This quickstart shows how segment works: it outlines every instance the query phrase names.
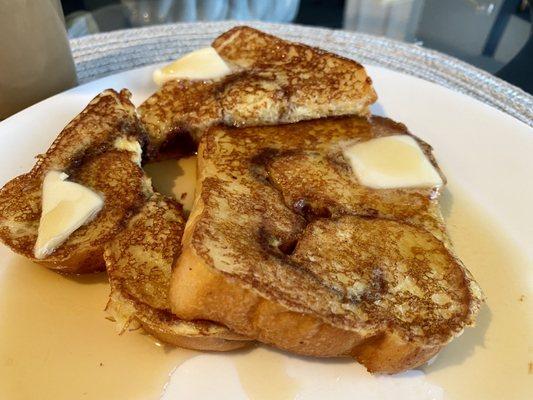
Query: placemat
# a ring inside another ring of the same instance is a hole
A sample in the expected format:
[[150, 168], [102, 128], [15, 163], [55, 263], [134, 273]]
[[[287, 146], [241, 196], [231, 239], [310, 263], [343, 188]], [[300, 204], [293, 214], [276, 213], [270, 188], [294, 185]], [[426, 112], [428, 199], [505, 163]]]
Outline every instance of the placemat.
[[[316, 46], [356, 60], [364, 64], [381, 66], [421, 78], [469, 95], [509, 114], [533, 127], [533, 97], [520, 89], [484, 71], [450, 56], [416, 45], [361, 33], [319, 28], [258, 22], [246, 22], [246, 24], [287, 39]], [[110, 74], [151, 64], [175, 59], [180, 55], [197, 48], [206, 46], [218, 35], [236, 25], [244, 22], [225, 21], [223, 22], [191, 23], [180, 23], [102, 33], [71, 40], [71, 46], [78, 73], [79, 82], [84, 83]]]

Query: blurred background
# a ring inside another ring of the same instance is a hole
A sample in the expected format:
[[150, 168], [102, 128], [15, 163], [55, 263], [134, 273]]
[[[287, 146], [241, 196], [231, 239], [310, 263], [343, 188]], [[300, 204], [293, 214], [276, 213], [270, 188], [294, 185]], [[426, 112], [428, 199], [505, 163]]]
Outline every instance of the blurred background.
[[93, 33], [183, 21], [256, 20], [328, 27], [368, 33], [417, 44], [449, 54], [499, 76], [533, 94], [533, 51], [530, 0], [207, 0], [62, 0], [69, 38], [74, 38]]

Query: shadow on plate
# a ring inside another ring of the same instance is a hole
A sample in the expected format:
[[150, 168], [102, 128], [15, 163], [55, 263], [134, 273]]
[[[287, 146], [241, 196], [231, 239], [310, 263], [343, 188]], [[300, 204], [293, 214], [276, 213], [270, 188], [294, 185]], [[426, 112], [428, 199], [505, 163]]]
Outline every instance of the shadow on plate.
[[441, 194], [440, 199], [440, 206], [441, 212], [445, 220], [446, 220], [450, 217], [453, 206], [454, 201], [454, 197], [452, 193], [446, 185], [444, 189]]
[[20, 273], [37, 275], [38, 274], [43, 278], [43, 274], [51, 276], [55, 275], [58, 280], [65, 279], [81, 284], [91, 284], [108, 283], [107, 274], [104, 272], [100, 272], [82, 275], [64, 274], [53, 270], [33, 262], [17, 254], [15, 254], [7, 265], [5, 265], [6, 269], [14, 272], [16, 271]]
[[97, 273], [92, 273], [80, 275], [69, 274], [57, 273], [61, 278], [69, 280], [75, 282], [79, 284], [90, 285], [94, 284], [107, 283], [108, 279], [106, 272], [95, 272]]
[[385, 110], [382, 105], [378, 102], [377, 102], [371, 105], [371, 111], [372, 115], [382, 116], [383, 117], [387, 117], [387, 114]]

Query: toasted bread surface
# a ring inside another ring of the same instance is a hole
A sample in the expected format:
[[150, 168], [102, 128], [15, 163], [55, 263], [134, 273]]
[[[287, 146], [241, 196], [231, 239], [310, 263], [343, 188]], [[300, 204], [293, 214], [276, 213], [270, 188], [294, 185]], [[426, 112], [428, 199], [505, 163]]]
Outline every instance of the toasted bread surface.
[[[297, 353], [318, 356], [353, 356], [371, 371], [393, 373], [415, 367], [425, 362], [474, 321], [482, 297], [479, 287], [452, 251], [438, 206], [439, 190], [433, 188], [377, 190], [361, 186], [342, 154], [343, 146], [381, 136], [409, 134], [405, 126], [376, 116], [371, 119], [352, 117], [318, 120], [274, 127], [234, 128], [214, 127], [201, 139], [199, 150], [199, 175], [195, 203], [184, 233], [182, 254], [173, 273], [170, 299], [173, 312], [180, 317], [216, 320], [237, 332]], [[419, 141], [428, 158], [436, 165], [429, 145]]]
[[[265, 88], [268, 93], [278, 93], [286, 103], [287, 107], [280, 113], [279, 122], [292, 122], [329, 116], [352, 114], [359, 115], [369, 115], [368, 106], [377, 100], [371, 81], [362, 65], [354, 61], [317, 48], [287, 41], [246, 26], [234, 27], [216, 39], [212, 45], [222, 57], [244, 69], [258, 72], [258, 76], [264, 78], [263, 82], [276, 82], [279, 87]], [[238, 126], [246, 125], [246, 119], [232, 118]], [[248, 85], [238, 91], [246, 90]]]
[[[31, 171], [13, 179], [0, 190], [0, 239], [14, 251], [38, 263], [63, 272], [81, 273], [101, 270], [105, 267], [102, 255], [105, 242], [111, 239], [123, 226], [124, 221], [141, 206], [151, 191], [151, 187], [141, 168], [134, 159], [138, 155], [114, 147], [115, 139], [126, 138], [144, 143], [147, 137], [138, 119], [128, 91], [116, 92], [108, 89], [99, 95], [71, 122], [62, 131], [45, 154], [38, 156], [38, 160]], [[101, 194], [104, 198], [104, 207], [93, 220], [72, 233], [66, 241], [47, 257], [39, 260], [34, 257], [34, 248], [41, 211], [42, 182], [46, 173], [52, 170], [67, 172], [70, 179]]]
[[104, 255], [111, 288], [110, 298], [107, 309], [119, 325], [119, 330], [124, 331], [131, 322], [139, 322], [146, 331], [162, 341], [177, 346], [201, 350], [225, 351], [243, 347], [251, 342], [244, 337], [236, 334], [220, 324], [202, 320], [188, 321], [181, 320], [171, 313], [168, 297], [172, 265], [180, 253], [182, 233], [185, 223], [180, 203], [155, 193], [128, 223], [127, 227], [111, 241], [107, 243]]
[[222, 86], [222, 82], [204, 81], [168, 81], [159, 90], [145, 101], [139, 108], [141, 119], [149, 134], [149, 152], [151, 157], [155, 158], [162, 147], [179, 135], [190, 134], [195, 137], [199, 137], [203, 131], [220, 121], [222, 117], [222, 111], [218, 98], [218, 94]]
[[161, 148], [176, 135], [189, 133], [197, 140], [211, 126], [221, 123], [231, 126], [248, 126], [280, 124], [330, 116], [351, 114], [369, 115], [369, 107], [377, 98], [370, 79], [361, 65], [354, 61], [311, 47], [286, 41], [246, 26], [234, 28], [217, 38], [212, 45], [233, 68], [232, 74], [220, 80], [203, 82], [182, 80], [169, 81], [139, 107], [139, 112], [150, 136], [150, 156], [155, 157]]

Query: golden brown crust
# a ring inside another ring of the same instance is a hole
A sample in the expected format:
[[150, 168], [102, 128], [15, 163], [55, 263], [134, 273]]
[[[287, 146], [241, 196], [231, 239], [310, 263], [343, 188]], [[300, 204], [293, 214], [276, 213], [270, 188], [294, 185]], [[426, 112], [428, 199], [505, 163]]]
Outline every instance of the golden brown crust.
[[287, 41], [246, 26], [238, 26], [216, 38], [212, 45], [223, 58], [245, 69], [275, 76], [286, 99], [288, 107], [281, 117], [280, 122], [292, 122], [328, 116], [352, 114], [359, 115], [367, 115], [369, 105], [376, 101], [377, 97], [372, 85], [372, 81], [367, 75], [363, 66], [355, 61], [312, 47], [297, 43]]
[[59, 134], [46, 152], [38, 156], [38, 161], [30, 172], [35, 178], [50, 170], [68, 171], [79, 163], [85, 158], [104, 152], [112, 147], [115, 139], [119, 137], [127, 137], [136, 139], [143, 145], [147, 139], [146, 134], [137, 116], [135, 108], [130, 99], [131, 94], [127, 89], [117, 92], [111, 89], [107, 89], [94, 98], [81, 113], [74, 118]]
[[[374, 137], [408, 133], [404, 126], [379, 117], [368, 120], [354, 117], [321, 120], [281, 126], [242, 129], [214, 128], [201, 140], [199, 151], [199, 182], [194, 206], [184, 234], [182, 254], [175, 269], [171, 287], [172, 311], [183, 318], [206, 318], [221, 322], [237, 332], [299, 353], [323, 356], [352, 355], [373, 371], [396, 372], [422, 364], [474, 320], [481, 301], [479, 288], [461, 262], [453, 255], [438, 206], [438, 191], [431, 189], [376, 190], [361, 186], [341, 154], [343, 146]], [[431, 160], [430, 147], [421, 142], [423, 149]]]
[[111, 286], [120, 290], [134, 299], [139, 299], [148, 306], [156, 309], [165, 310], [169, 309], [168, 294], [172, 265], [174, 261], [180, 254], [180, 244], [185, 222], [181, 205], [172, 199], [154, 193], [134, 217], [130, 219], [124, 229], [120, 232], [110, 241], [106, 243], [105, 257], [107, 270]]
[[[67, 273], [82, 273], [98, 271], [104, 268], [102, 253], [104, 243], [114, 236], [122, 227], [125, 220], [142, 205], [151, 188], [141, 168], [132, 159], [132, 153], [115, 149], [112, 144], [118, 137], [129, 138], [144, 143], [146, 135], [138, 120], [128, 91], [117, 92], [107, 89], [90, 102], [86, 108], [66, 126], [44, 155], [40, 155], [37, 162], [31, 171], [13, 179], [0, 190], [0, 239], [14, 251], [46, 267]], [[33, 253], [41, 211], [41, 187], [44, 176], [50, 170], [64, 171], [70, 175], [69, 179], [82, 184], [103, 195], [106, 203], [95, 219], [77, 230], [49, 256], [41, 260], [36, 260]]]
[[172, 264], [179, 255], [181, 247], [180, 243], [185, 222], [181, 205], [174, 200], [155, 193], [129, 222], [127, 226], [111, 241], [106, 244], [106, 249], [104, 254], [111, 288], [110, 300], [107, 309], [117, 322], [122, 332], [134, 320], [138, 321], [145, 330], [166, 343], [198, 350], [226, 351], [242, 347], [252, 343], [249, 339], [232, 332], [222, 325], [209, 321], [200, 320], [184, 321], [170, 313], [168, 295]]
[[145, 101], [138, 109], [141, 116], [141, 120], [149, 134], [148, 156], [155, 159], [160, 148], [170, 141], [177, 135], [188, 133], [199, 136], [202, 131], [215, 124], [222, 119], [222, 111], [218, 99], [218, 94], [221, 89], [221, 82], [183, 81], [168, 81], [159, 90]]
[[248, 346], [253, 342], [241, 335], [235, 334], [222, 325], [207, 321], [198, 320], [186, 321], [178, 318], [166, 310], [158, 310], [130, 296], [119, 287], [112, 287], [109, 300], [106, 309], [111, 317], [117, 323], [118, 331], [121, 335], [130, 325], [137, 323], [148, 333], [167, 344], [195, 350], [212, 351], [229, 351]]
[[150, 157], [156, 157], [160, 147], [175, 135], [190, 133], [196, 140], [211, 126], [220, 123], [232, 126], [270, 125], [331, 116], [352, 114], [365, 116], [369, 114], [369, 107], [377, 98], [370, 79], [361, 65], [354, 61], [311, 47], [286, 41], [248, 27], [237, 27], [216, 38], [212, 46], [232, 65], [234, 73], [220, 80], [203, 82], [183, 81], [169, 81], [139, 107], [139, 112], [150, 136]]
[[214, 320], [226, 322], [231, 329], [237, 332], [244, 332], [260, 341], [297, 354], [319, 357], [352, 357], [364, 365], [371, 372], [375, 372], [392, 374], [416, 367], [426, 362], [440, 350], [441, 346], [424, 346], [419, 343], [406, 342], [393, 335], [379, 335], [368, 339], [355, 332], [337, 328], [312, 315], [293, 311], [264, 297], [217, 272], [205, 264], [204, 260], [189, 249], [180, 257], [180, 266], [172, 278], [177, 282], [190, 282], [189, 285], [172, 284], [171, 289], [171, 299], [180, 298], [185, 302], [175, 303], [172, 310], [186, 318], [196, 318], [199, 314]]
[[111, 239], [123, 228], [123, 224], [145, 201], [147, 188], [141, 168], [131, 161], [131, 154], [123, 151], [108, 151], [90, 159], [72, 173], [71, 179], [86, 186], [103, 195], [105, 200], [104, 207], [98, 214], [95, 219], [77, 230], [47, 258], [39, 260], [34, 257], [34, 249], [41, 210], [41, 196], [40, 183], [28, 174], [6, 184], [1, 193], [0, 215], [2, 215], [2, 225], [0, 229], [0, 238], [14, 251], [39, 264], [61, 272], [72, 273], [82, 273], [98, 271], [105, 268], [102, 255], [104, 244]]

